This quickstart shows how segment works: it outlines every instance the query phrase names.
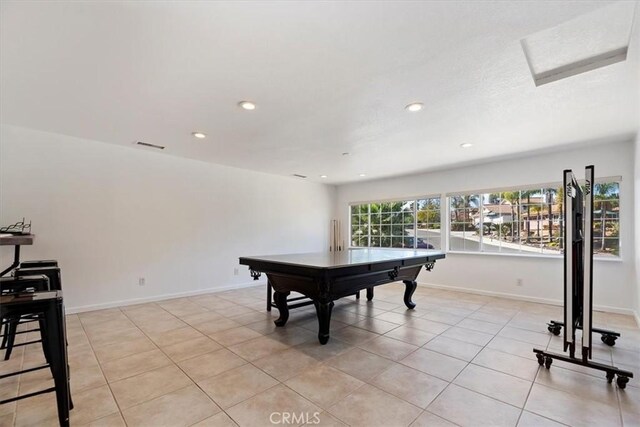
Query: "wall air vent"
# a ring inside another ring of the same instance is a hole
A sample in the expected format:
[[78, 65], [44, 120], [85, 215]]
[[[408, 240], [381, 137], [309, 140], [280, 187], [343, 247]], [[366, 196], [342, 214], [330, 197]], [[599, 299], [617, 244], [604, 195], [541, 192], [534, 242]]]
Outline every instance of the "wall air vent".
[[610, 65], [626, 60], [630, 41], [635, 10], [635, 2], [624, 2], [620, 1], [580, 16], [556, 26], [531, 35], [521, 40], [521, 45], [536, 87]]
[[165, 149], [165, 146], [162, 146], [144, 142], [140, 141], [136, 141], [135, 144], [138, 145], [142, 146], [156, 149], [163, 150]]
[[308, 178], [307, 177], [307, 176], [299, 174], [293, 174], [292, 176], [304, 179]]

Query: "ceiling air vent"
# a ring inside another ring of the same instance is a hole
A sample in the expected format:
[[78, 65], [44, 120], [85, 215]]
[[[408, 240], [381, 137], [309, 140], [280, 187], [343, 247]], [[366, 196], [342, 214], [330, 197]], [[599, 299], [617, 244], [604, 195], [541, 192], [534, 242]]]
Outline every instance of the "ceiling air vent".
[[307, 176], [299, 174], [293, 174], [292, 176], [304, 179], [308, 178], [307, 177]]
[[144, 142], [140, 141], [136, 141], [134, 145], [138, 145], [142, 146], [156, 149], [163, 150], [165, 149], [165, 146], [162, 146]]

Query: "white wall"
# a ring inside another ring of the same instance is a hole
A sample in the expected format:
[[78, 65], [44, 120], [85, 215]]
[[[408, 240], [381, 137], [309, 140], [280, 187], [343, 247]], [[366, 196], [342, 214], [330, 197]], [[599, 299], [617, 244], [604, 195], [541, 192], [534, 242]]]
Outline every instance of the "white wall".
[[[595, 164], [597, 177], [622, 176], [620, 188], [621, 198], [621, 261], [594, 261], [594, 303], [598, 308], [629, 313], [635, 308], [636, 292], [634, 233], [634, 158], [633, 141], [598, 145], [586, 145], [581, 148], [429, 173], [338, 186], [337, 214], [342, 220], [345, 228], [343, 232], [348, 235], [348, 204], [352, 202], [420, 196], [450, 192], [501, 188], [513, 186], [561, 182], [563, 169], [573, 169], [578, 177], [583, 176], [584, 167], [589, 164]], [[432, 273], [422, 272], [419, 281], [443, 286], [471, 289], [475, 291], [517, 296], [535, 300], [559, 303], [562, 301], [563, 283], [562, 277], [563, 265], [561, 258], [538, 258], [519, 256], [467, 254], [456, 254], [450, 253], [445, 260], [439, 261]], [[523, 287], [515, 286], [518, 278], [523, 278]]]
[[[321, 251], [328, 247], [330, 219], [335, 208], [335, 187], [174, 157], [154, 152], [2, 125], [0, 136], [0, 224], [8, 224], [24, 217], [33, 222], [33, 231], [36, 235], [35, 246], [23, 248], [23, 259], [58, 259], [62, 268], [67, 310], [84, 309], [142, 299], [153, 299], [168, 295], [241, 286], [251, 281], [246, 267], [238, 265], [238, 256], [279, 253]], [[13, 248], [2, 247], [2, 266], [10, 264]], [[143, 287], [138, 285], [138, 277], [145, 277], [147, 284]], [[240, 274], [234, 277], [234, 268], [240, 268]]]
[[[237, 265], [238, 255], [315, 251], [327, 249], [328, 225], [334, 211], [343, 221], [347, 235], [348, 203], [362, 201], [560, 181], [563, 168], [573, 168], [579, 175], [585, 164], [595, 164], [597, 176], [622, 176], [621, 191], [621, 262], [595, 261], [595, 302], [598, 307], [627, 312], [640, 309], [640, 251], [636, 254], [633, 240], [640, 242], [640, 228], [634, 231], [634, 221], [640, 221], [640, 153], [633, 140], [431, 173], [338, 186], [337, 195], [335, 187], [173, 157], [158, 153], [3, 125], [0, 129], [0, 225], [25, 217], [33, 221], [36, 245], [23, 248], [23, 259], [57, 258], [62, 266], [67, 307], [73, 310], [158, 298], [169, 295], [241, 286], [250, 282], [246, 269]], [[480, 255], [450, 254], [430, 273], [421, 273], [420, 282], [560, 302], [562, 298], [562, 261], [558, 259]], [[11, 263], [11, 248], [1, 247], [1, 266]], [[148, 285], [139, 287], [137, 278], [145, 277]], [[523, 287], [516, 287], [516, 278], [524, 278]], [[234, 276], [234, 268], [240, 268], [240, 276]]]

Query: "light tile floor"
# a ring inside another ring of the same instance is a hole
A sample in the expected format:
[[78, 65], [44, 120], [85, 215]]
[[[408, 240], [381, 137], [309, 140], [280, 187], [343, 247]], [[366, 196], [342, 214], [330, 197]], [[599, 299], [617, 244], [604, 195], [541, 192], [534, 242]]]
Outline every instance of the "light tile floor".
[[[403, 286], [397, 284], [377, 287], [374, 302], [344, 298], [335, 304], [331, 341], [324, 347], [317, 342], [315, 312], [312, 306], [293, 310], [286, 328], [276, 328], [273, 323], [278, 311], [265, 312], [265, 288], [258, 287], [72, 315], [67, 320], [73, 400], [71, 425], [112, 426], [253, 426], [305, 424], [371, 426], [523, 426], [584, 425], [601, 426], [640, 425], [640, 382], [633, 378], [625, 391], [607, 383], [602, 373], [555, 361], [550, 370], [538, 367], [532, 347], [560, 350], [561, 339], [546, 332], [546, 321], [561, 318], [560, 307], [419, 287], [414, 296], [418, 308], [409, 312], [402, 303]], [[640, 374], [640, 332], [631, 317], [596, 312], [594, 323], [623, 333], [615, 347], [607, 347], [595, 336], [594, 358]], [[0, 427], [58, 425], [53, 393], [0, 406]], [[28, 393], [51, 385], [50, 373], [43, 370], [0, 381], [0, 399]], [[17, 348], [10, 361], [0, 363], [0, 373], [35, 366], [44, 361], [38, 344]]]

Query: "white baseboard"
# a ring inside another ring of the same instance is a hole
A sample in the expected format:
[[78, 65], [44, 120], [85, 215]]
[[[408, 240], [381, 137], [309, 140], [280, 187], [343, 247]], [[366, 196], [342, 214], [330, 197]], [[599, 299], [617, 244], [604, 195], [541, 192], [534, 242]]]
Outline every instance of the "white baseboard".
[[[538, 303], [560, 306], [564, 305], [563, 300], [525, 296], [522, 295], [468, 288], [430, 283], [425, 283], [421, 282], [420, 285], [433, 288], [440, 289], [463, 292], [480, 295], [499, 297], [509, 299]], [[640, 327], [640, 319], [635, 311], [631, 309], [598, 305], [594, 305], [594, 310], [599, 311], [633, 316]]]
[[[261, 285], [267, 285], [264, 281], [253, 281], [243, 283], [213, 288], [209, 288], [190, 291], [158, 295], [154, 296], [109, 302], [105, 303], [66, 308], [66, 313], [71, 314], [117, 307], [120, 307], [177, 298], [201, 295], [204, 294], [215, 293]], [[421, 282], [420, 286], [446, 290], [457, 291], [481, 295], [498, 297], [516, 300], [562, 306], [563, 300], [534, 297], [491, 291], [482, 290]], [[594, 306], [594, 310], [629, 315], [634, 317], [637, 324], [640, 328], [640, 317], [639, 313], [631, 309], [620, 308], [607, 306]]]
[[127, 306], [171, 299], [213, 293], [217, 293], [229, 290], [241, 289], [259, 285], [266, 285], [266, 281], [252, 281], [249, 282], [213, 288], [209, 288], [189, 291], [165, 294], [157, 295], [146, 297], [115, 301], [105, 303], [88, 305], [75, 307], [65, 307], [66, 314], [72, 314], [90, 311]]

